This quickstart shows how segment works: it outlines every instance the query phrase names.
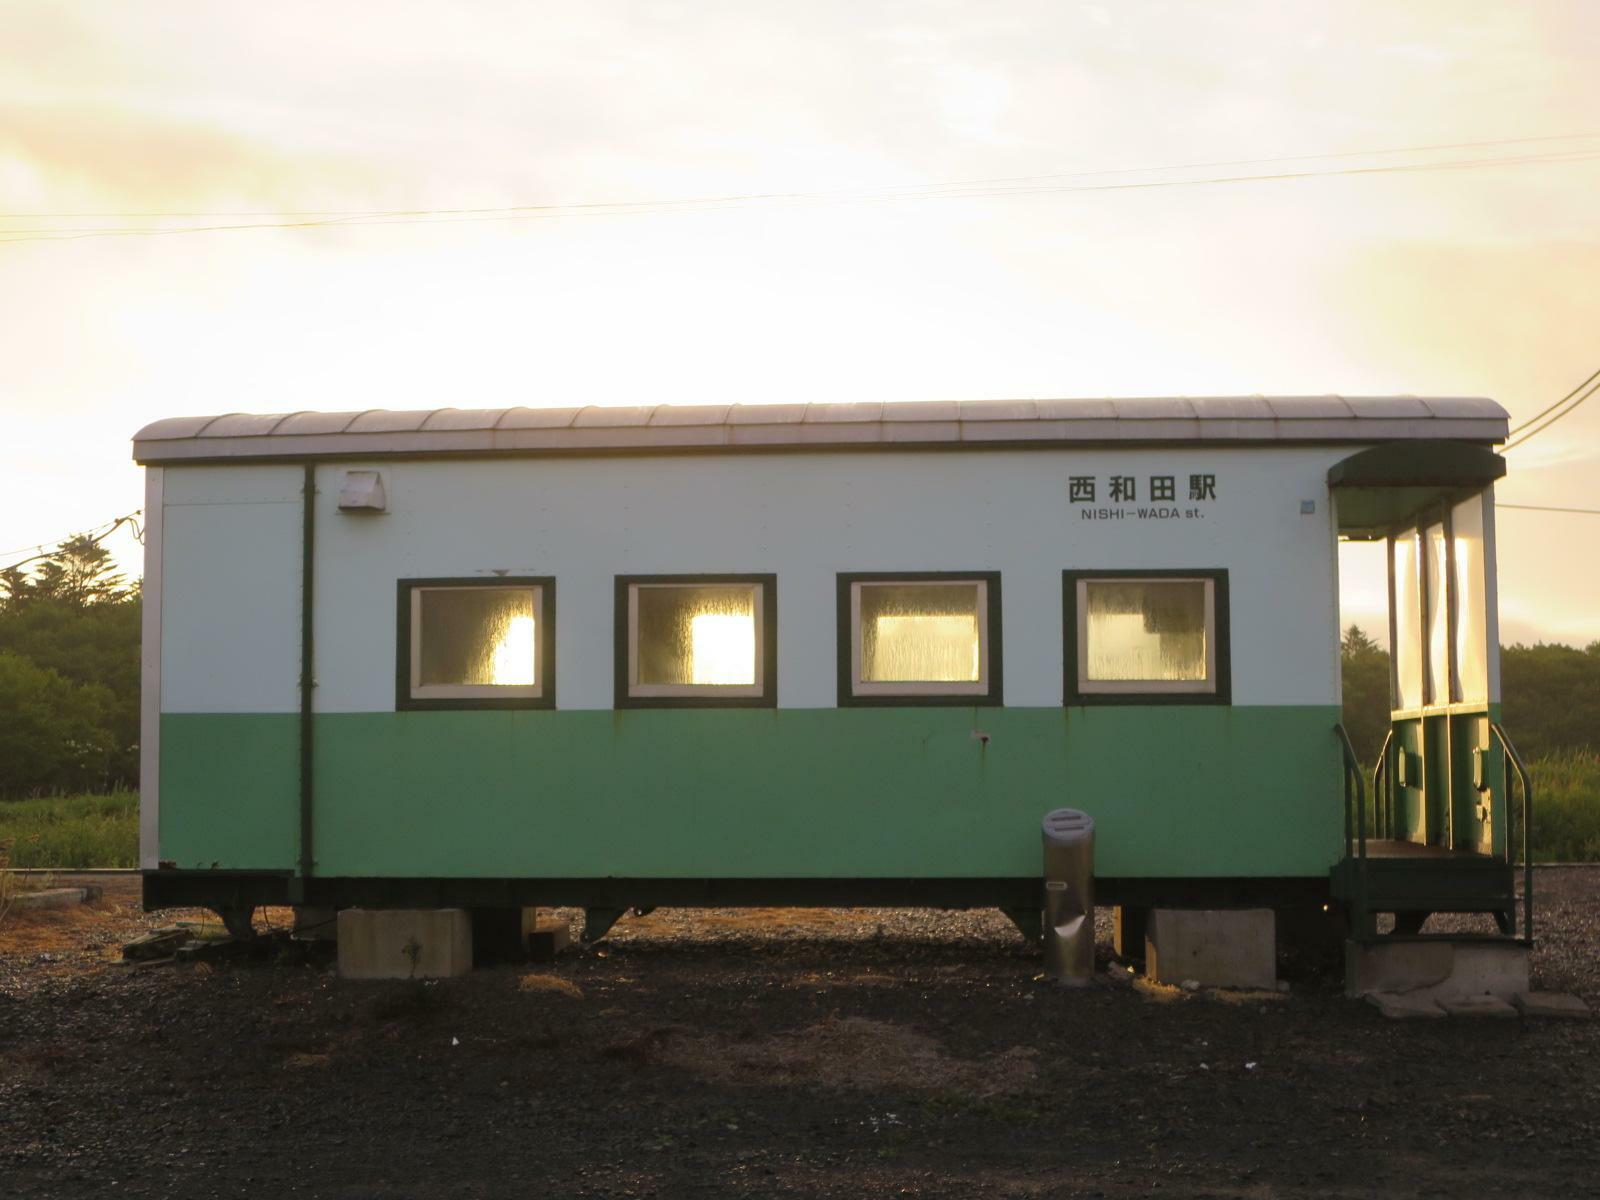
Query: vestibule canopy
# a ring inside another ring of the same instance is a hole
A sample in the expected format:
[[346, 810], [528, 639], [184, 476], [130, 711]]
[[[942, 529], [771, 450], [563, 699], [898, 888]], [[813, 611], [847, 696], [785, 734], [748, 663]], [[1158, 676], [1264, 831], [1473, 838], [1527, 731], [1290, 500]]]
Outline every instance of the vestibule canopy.
[[1506, 461], [1489, 446], [1468, 442], [1430, 439], [1382, 444], [1357, 453], [1333, 465], [1327, 474], [1328, 485], [1335, 494], [1339, 534], [1354, 540], [1380, 540], [1396, 528], [1410, 525], [1422, 510], [1484, 490], [1506, 474]]

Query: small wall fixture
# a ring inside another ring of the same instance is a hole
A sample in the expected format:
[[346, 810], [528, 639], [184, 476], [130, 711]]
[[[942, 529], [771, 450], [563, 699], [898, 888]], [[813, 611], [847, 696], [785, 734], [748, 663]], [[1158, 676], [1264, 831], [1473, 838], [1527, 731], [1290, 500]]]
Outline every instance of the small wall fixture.
[[339, 511], [355, 513], [381, 513], [387, 511], [386, 492], [380, 472], [373, 470], [351, 470], [346, 472], [340, 487], [338, 506]]

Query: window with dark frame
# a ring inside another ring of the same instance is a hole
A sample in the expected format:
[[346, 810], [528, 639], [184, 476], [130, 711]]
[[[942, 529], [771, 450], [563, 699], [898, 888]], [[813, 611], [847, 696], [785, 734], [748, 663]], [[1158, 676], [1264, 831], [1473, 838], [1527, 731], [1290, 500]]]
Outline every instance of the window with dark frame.
[[839, 705], [999, 705], [1002, 701], [1000, 642], [1000, 578], [998, 572], [902, 572], [898, 573], [851, 573], [838, 575]]
[[1071, 570], [1063, 572], [1065, 658], [1064, 699], [1068, 705], [1115, 704], [1231, 704], [1231, 680], [1227, 571], [1218, 569], [1190, 570]]
[[770, 707], [776, 704], [776, 579], [775, 575], [729, 575], [619, 576], [616, 580], [615, 609], [616, 707]]
[[398, 581], [396, 708], [401, 709], [490, 709], [554, 707], [554, 580], [548, 577], [497, 577], [490, 579], [466, 578], [411, 579]]

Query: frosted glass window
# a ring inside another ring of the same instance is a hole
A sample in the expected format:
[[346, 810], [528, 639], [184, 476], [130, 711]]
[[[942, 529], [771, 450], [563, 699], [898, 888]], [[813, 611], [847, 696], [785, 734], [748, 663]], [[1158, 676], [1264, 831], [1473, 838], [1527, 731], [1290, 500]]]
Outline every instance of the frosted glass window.
[[1078, 580], [1079, 650], [1078, 654], [1079, 690], [1083, 692], [1207, 692], [1216, 690], [1214, 581], [1209, 579], [1115, 578]]
[[989, 612], [989, 586], [981, 578], [932, 581], [852, 582], [851, 587], [853, 690], [859, 697], [875, 694], [977, 694], [989, 690], [987, 667]]
[[1488, 699], [1487, 659], [1489, 649], [1487, 631], [1487, 569], [1484, 530], [1484, 497], [1476, 496], [1455, 506], [1452, 512], [1452, 535], [1454, 544], [1457, 608], [1456, 636], [1458, 680], [1456, 700], [1485, 704]]
[[540, 640], [544, 588], [536, 586], [511, 587], [462, 585], [414, 587], [410, 589], [410, 696], [415, 699], [468, 699], [536, 697], [542, 695]]
[[1417, 534], [1413, 531], [1395, 536], [1392, 543], [1393, 594], [1391, 598], [1391, 609], [1394, 620], [1394, 665], [1396, 680], [1396, 708], [1404, 710], [1416, 709], [1423, 704], [1422, 676], [1420, 571]]
[[1448, 679], [1450, 645], [1449, 636], [1446, 543], [1443, 524], [1430, 525], [1426, 531], [1427, 642], [1428, 652], [1429, 703], [1442, 704], [1449, 702], [1450, 694]]
[[757, 695], [762, 694], [762, 583], [709, 584], [638, 583], [629, 585], [629, 692], [630, 696]]

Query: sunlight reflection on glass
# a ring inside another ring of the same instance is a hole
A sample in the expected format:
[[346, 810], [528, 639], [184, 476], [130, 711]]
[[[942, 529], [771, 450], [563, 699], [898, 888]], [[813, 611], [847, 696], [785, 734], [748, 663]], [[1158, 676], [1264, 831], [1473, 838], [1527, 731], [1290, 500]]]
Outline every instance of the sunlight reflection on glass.
[[701, 613], [690, 620], [691, 658], [691, 683], [698, 685], [752, 685], [755, 681], [755, 627], [753, 615]]
[[978, 581], [863, 582], [855, 586], [860, 623], [859, 676], [862, 683], [978, 683], [983, 677], [980, 613], [983, 607], [984, 585]]
[[758, 634], [758, 584], [637, 584], [633, 594], [636, 627], [634, 683], [651, 687], [754, 687], [759, 681]]
[[420, 624], [420, 651], [416, 682], [425, 687], [536, 686], [537, 612], [534, 588], [443, 587], [417, 590], [417, 619]]
[[536, 624], [532, 616], [516, 616], [509, 621], [491, 653], [491, 680], [496, 685], [533, 685], [536, 681]]
[[1088, 679], [1095, 681], [1152, 681], [1173, 682], [1205, 680], [1207, 671], [1205, 585], [1202, 581], [1146, 581], [1106, 582], [1092, 581], [1087, 584]]
[[976, 616], [969, 613], [880, 615], [875, 622], [876, 638], [868, 640], [871, 650], [863, 655], [862, 674], [866, 682], [971, 682], [981, 679], [980, 644]]

